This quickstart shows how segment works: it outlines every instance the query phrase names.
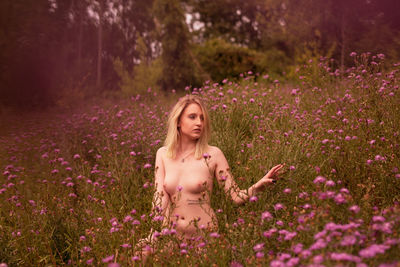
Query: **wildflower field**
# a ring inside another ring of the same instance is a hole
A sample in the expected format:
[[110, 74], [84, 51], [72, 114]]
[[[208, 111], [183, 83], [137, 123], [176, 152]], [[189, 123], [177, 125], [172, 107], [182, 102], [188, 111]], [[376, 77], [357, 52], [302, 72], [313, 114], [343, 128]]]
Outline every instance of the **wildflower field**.
[[[219, 230], [191, 242], [181, 242], [173, 229], [161, 228], [160, 218], [151, 212], [155, 153], [164, 141], [168, 112], [179, 96], [176, 92], [167, 97], [152, 91], [124, 100], [106, 100], [87, 105], [73, 112], [17, 118], [2, 118], [0, 134], [0, 262], [12, 266], [74, 265], [117, 266], [139, 265], [142, 261], [134, 254], [137, 242], [148, 235], [153, 227], [162, 238], [154, 247], [155, 251], [146, 262], [150, 265], [224, 266], [400, 266], [400, 63], [384, 67], [384, 55], [353, 55], [355, 64], [343, 74], [330, 67], [330, 59], [312, 60], [295, 70], [296, 79], [290, 83], [282, 83], [265, 75], [245, 73], [240, 81], [226, 80], [218, 84], [207, 82], [200, 88], [189, 88], [184, 92], [201, 95], [209, 109], [212, 123], [212, 144], [221, 148], [229, 162], [234, 178], [242, 189], [248, 188], [276, 164], [286, 163], [286, 170], [279, 181], [244, 205], [236, 206], [215, 183], [211, 204], [217, 214]], [[164, 247], [172, 240], [175, 245], [172, 250]]]

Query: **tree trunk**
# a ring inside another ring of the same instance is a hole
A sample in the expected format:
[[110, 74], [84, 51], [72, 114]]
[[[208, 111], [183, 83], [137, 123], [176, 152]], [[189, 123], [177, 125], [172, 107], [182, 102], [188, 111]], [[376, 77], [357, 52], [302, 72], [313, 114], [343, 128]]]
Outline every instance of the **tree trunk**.
[[341, 53], [340, 66], [341, 74], [343, 77], [344, 73], [344, 67], [345, 49], [346, 43], [345, 26], [345, 15], [343, 12], [341, 22]]
[[98, 36], [98, 48], [97, 67], [97, 72], [96, 87], [99, 89], [101, 89], [102, 72], [102, 57], [103, 33], [103, 21], [104, 11], [103, 0], [99, 0], [99, 17]]
[[82, 49], [83, 29], [83, 18], [84, 14], [81, 1], [78, 1], [77, 5], [78, 13], [77, 11], [79, 21], [78, 28], [78, 38], [77, 43], [78, 49], [77, 54], [78, 52], [77, 59], [77, 71], [78, 75], [81, 75], [82, 67]]

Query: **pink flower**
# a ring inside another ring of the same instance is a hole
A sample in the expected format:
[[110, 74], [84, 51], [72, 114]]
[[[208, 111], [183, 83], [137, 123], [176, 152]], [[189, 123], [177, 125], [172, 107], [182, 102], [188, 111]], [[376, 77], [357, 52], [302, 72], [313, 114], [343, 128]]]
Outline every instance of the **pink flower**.
[[315, 184], [324, 183], [326, 180], [326, 178], [322, 176], [318, 176], [314, 179], [313, 183]]
[[151, 164], [147, 163], [142, 167], [145, 169], [150, 168], [153, 166]]
[[354, 213], [358, 213], [360, 210], [359, 206], [355, 205], [354, 205], [350, 207], [349, 210], [350, 211]]
[[286, 194], [290, 194], [291, 193], [291, 189], [290, 188], [286, 188], [282, 191]]
[[257, 196], [253, 196], [251, 197], [250, 197], [249, 201], [252, 202], [256, 202], [258, 200]]
[[338, 194], [334, 197], [334, 201], [338, 204], [342, 204], [347, 202], [343, 195], [340, 193]]
[[359, 262], [361, 262], [361, 259], [359, 257], [349, 254], [343, 252], [341, 253], [332, 253], [330, 254], [330, 258], [331, 260], [344, 261]]
[[102, 262], [105, 263], [111, 262], [114, 258], [114, 255], [109, 255], [111, 256], [107, 256], [107, 257], [102, 259]]
[[326, 186], [333, 187], [331, 186], [335, 186], [335, 182], [331, 180], [329, 180], [326, 182]]
[[381, 254], [385, 253], [385, 251], [391, 247], [384, 245], [373, 244], [373, 245], [359, 251], [359, 255], [363, 258], [371, 258], [376, 256], [376, 254]]
[[256, 253], [256, 258], [263, 258], [264, 257], [264, 253], [260, 251]]
[[216, 232], [213, 232], [209, 234], [209, 236], [215, 238], [219, 238], [220, 236], [221, 235]]
[[266, 220], [268, 221], [272, 219], [272, 217], [271, 213], [270, 213], [267, 211], [266, 211], [262, 213], [261, 216], [261, 220], [264, 220], [262, 221]]
[[258, 243], [260, 244], [256, 244], [253, 248], [254, 251], [259, 251], [263, 250], [264, 246], [264, 243]]

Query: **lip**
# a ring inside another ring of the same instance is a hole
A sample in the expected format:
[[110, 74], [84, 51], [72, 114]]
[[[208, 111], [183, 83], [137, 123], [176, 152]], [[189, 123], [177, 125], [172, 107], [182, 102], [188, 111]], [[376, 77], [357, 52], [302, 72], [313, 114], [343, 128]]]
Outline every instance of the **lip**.
[[200, 134], [201, 130], [202, 129], [196, 129], [192, 130], [195, 132], [199, 132]]

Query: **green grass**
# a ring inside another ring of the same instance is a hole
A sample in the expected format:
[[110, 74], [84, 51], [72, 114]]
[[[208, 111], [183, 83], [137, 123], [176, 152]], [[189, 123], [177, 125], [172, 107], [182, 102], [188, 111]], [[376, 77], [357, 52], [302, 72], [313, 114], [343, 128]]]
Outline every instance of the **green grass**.
[[[207, 84], [193, 92], [202, 96], [210, 110], [213, 132], [211, 144], [220, 147], [227, 158], [236, 181], [244, 189], [256, 182], [273, 166], [279, 163], [286, 163], [286, 171], [279, 182], [258, 196], [258, 200], [237, 207], [215, 183], [211, 204], [217, 212], [220, 238], [207, 236], [201, 249], [180, 244], [176, 236], [168, 234], [156, 244], [156, 251], [147, 262], [159, 266], [191, 265], [208, 266], [214, 263], [223, 266], [238, 263], [248, 266], [265, 265], [280, 266], [281, 261], [290, 267], [321, 262], [327, 266], [338, 264], [355, 265], [355, 260], [373, 267], [382, 263], [399, 263], [400, 223], [400, 155], [399, 65], [385, 70], [379, 67], [356, 65], [340, 78], [325, 70], [323, 61], [318, 71], [311, 71], [308, 65], [299, 70], [300, 79], [284, 85], [258, 76], [247, 75], [242, 81], [219, 84]], [[3, 116], [0, 135], [0, 166], [1, 170], [0, 205], [0, 261], [10, 266], [73, 265], [107, 265], [110, 261], [126, 266], [140, 263], [131, 258], [135, 255], [135, 246], [139, 239], [147, 236], [151, 227], [162, 231], [159, 223], [152, 221], [151, 206], [153, 191], [153, 168], [143, 168], [146, 163], [154, 164], [155, 153], [165, 138], [167, 113], [179, 96], [167, 97], [151, 92], [136, 99], [114, 100], [98, 100], [71, 112], [51, 111], [47, 114], [23, 116]], [[354, 256], [353, 260], [336, 260], [334, 252]], [[383, 253], [374, 252], [373, 245], [384, 245]], [[163, 247], [171, 241], [177, 245], [172, 251]], [[317, 175], [326, 178], [324, 183], [313, 183]], [[261, 214], [268, 211], [272, 217], [261, 221]], [[341, 225], [335, 230], [329, 230], [330, 223]], [[274, 210], [275, 204], [283, 204], [283, 209]], [[359, 207], [360, 212], [352, 212], [349, 207]], [[264, 244], [259, 250], [252, 248], [257, 244]], [[371, 249], [371, 258], [364, 255]], [[345, 240], [350, 235], [353, 243]], [[325, 229], [326, 233], [314, 236]]]

